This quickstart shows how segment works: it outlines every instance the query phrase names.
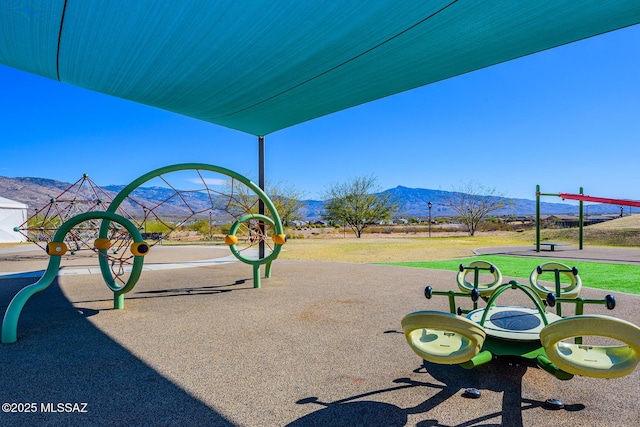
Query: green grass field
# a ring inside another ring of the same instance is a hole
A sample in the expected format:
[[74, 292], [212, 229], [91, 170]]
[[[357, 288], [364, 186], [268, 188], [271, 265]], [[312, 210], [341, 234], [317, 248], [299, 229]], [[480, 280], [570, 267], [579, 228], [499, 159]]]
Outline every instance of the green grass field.
[[[560, 262], [570, 267], [577, 267], [584, 286], [587, 287], [633, 294], [640, 294], [640, 266], [564, 260], [554, 260], [554, 262]], [[490, 262], [498, 267], [504, 276], [515, 277], [528, 284], [528, 278], [535, 267], [551, 260], [543, 258], [532, 258], [490, 255], [469, 258], [439, 261], [383, 263], [389, 265], [456, 271], [460, 264], [466, 264], [472, 261], [480, 259]]]

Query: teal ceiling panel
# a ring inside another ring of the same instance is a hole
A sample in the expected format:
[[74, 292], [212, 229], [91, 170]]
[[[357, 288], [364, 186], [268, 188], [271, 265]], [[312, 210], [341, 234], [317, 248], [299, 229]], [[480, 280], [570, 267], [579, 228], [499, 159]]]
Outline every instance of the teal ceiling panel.
[[316, 1], [254, 0], [237, 1], [159, 0], [30, 0], [0, 2], [0, 63], [78, 86], [258, 135], [263, 135], [340, 110], [547, 49], [640, 23], [640, 0], [586, 0], [578, 2], [493, 0], [376, 1], [345, 2], [340, 0]]

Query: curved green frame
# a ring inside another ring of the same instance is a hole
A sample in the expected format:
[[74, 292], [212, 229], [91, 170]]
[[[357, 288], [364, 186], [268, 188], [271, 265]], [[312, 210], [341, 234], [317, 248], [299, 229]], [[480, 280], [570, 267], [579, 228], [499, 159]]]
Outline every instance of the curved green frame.
[[[546, 262], [533, 269], [529, 278], [529, 282], [534, 290], [542, 297], [551, 292], [555, 294], [556, 298], [566, 298], [570, 299], [577, 298], [581, 292], [582, 284], [582, 280], [579, 274], [574, 274], [573, 269], [565, 264], [558, 262]], [[554, 290], [550, 290], [545, 286], [539, 283], [539, 277], [545, 272], [550, 272], [554, 273]], [[562, 288], [561, 275], [569, 279], [571, 284]], [[562, 317], [562, 303], [556, 304], [556, 313]], [[543, 273], [538, 273], [538, 268], [541, 268]]]
[[[480, 353], [470, 360], [460, 365], [462, 368], [470, 369], [487, 363], [493, 360], [494, 353], [513, 355], [535, 360], [541, 368], [550, 373], [560, 380], [568, 380], [572, 378], [573, 374], [568, 373], [559, 368], [550, 361], [546, 355], [545, 350], [539, 342], [533, 343], [524, 343], [504, 341], [497, 339], [493, 340], [488, 338], [485, 342], [485, 345]], [[545, 326], [549, 324], [546, 314], [544, 303], [535, 291], [528, 285], [512, 280], [507, 283], [503, 284], [497, 288], [488, 300], [481, 319], [479, 325], [484, 327], [490, 308], [495, 305], [495, 301], [501, 294], [510, 289], [518, 289], [527, 295], [534, 304]]]
[[[486, 296], [491, 294], [495, 289], [499, 287], [502, 282], [502, 274], [498, 267], [488, 261], [482, 260], [477, 260], [465, 265], [461, 264], [460, 268], [463, 270], [457, 273], [456, 279], [459, 289], [463, 292], [471, 292], [474, 288], [478, 290], [481, 296]], [[488, 271], [493, 275], [494, 279], [492, 283], [480, 285], [479, 280], [480, 271]], [[473, 271], [474, 277], [473, 283], [467, 281], [466, 276]], [[490, 272], [491, 267], [493, 267], [494, 271]]]
[[[22, 289], [14, 296], [6, 310], [2, 325], [1, 343], [12, 343], [17, 341], [17, 326], [20, 314], [28, 299], [35, 294], [47, 288], [55, 279], [59, 270], [62, 255], [56, 255], [50, 254], [49, 262], [44, 274], [36, 283], [29, 285]], [[143, 242], [140, 232], [135, 225], [125, 218], [112, 212], [101, 212], [97, 211], [83, 213], [73, 217], [64, 222], [56, 232], [52, 240], [55, 243], [64, 243], [64, 239], [67, 233], [76, 225], [90, 219], [102, 219], [103, 221], [116, 222], [125, 227], [135, 242]], [[134, 256], [132, 271], [125, 285], [121, 287], [109, 286], [114, 292], [114, 308], [122, 308], [125, 293], [133, 289], [139, 278], [143, 267], [144, 256]]]
[[[253, 274], [254, 288], [260, 288], [260, 265], [265, 264], [265, 277], [271, 277], [271, 263], [279, 255], [282, 245], [274, 242], [275, 246], [272, 252], [267, 256], [265, 258], [253, 260], [246, 258], [238, 251], [235, 244], [229, 245], [231, 251], [237, 259], [253, 266]], [[236, 220], [230, 229], [228, 235], [235, 235], [238, 229], [243, 222], [253, 219], [257, 219], [266, 222], [275, 227], [275, 222], [270, 218], [264, 215], [258, 214], [245, 214]]]
[[[241, 261], [253, 265], [257, 265], [269, 262], [277, 258], [282, 246], [274, 242], [275, 246], [273, 251], [267, 256], [265, 258], [253, 260], [246, 258], [238, 251], [235, 244], [229, 246], [231, 252]], [[242, 223], [253, 219], [257, 219], [266, 222], [275, 227], [274, 221], [270, 218], [264, 215], [258, 214], [245, 214], [236, 220], [230, 229], [228, 235], [234, 235]]]
[[[277, 234], [284, 234], [281, 220], [273, 203], [262, 189], [256, 184], [244, 176], [229, 169], [209, 164], [199, 163], [182, 163], [158, 168], [143, 175], [133, 181], [119, 192], [109, 205], [107, 212], [115, 213], [122, 202], [137, 188], [146, 182], [163, 174], [186, 170], [204, 170], [223, 174], [240, 181], [256, 193], [268, 209], [273, 218], [258, 214], [248, 214], [249, 216], [270, 222]], [[240, 260], [253, 266], [254, 288], [261, 287], [259, 269], [261, 264], [266, 264], [265, 271], [265, 277], [271, 277], [271, 261], [276, 258], [280, 251], [282, 245], [275, 244], [275, 248], [269, 256], [259, 260], [248, 260], [231, 249], [232, 253]], [[110, 286], [115, 283], [107, 258], [100, 257], [100, 269], [105, 281]], [[109, 221], [103, 221], [98, 237], [106, 237], [109, 225]], [[242, 222], [246, 215], [234, 222], [235, 230], [239, 227], [238, 222]]]
[[536, 292], [528, 286], [520, 283], [514, 280], [507, 282], [496, 289], [487, 302], [483, 315], [480, 322], [480, 326], [484, 326], [490, 309], [495, 304], [495, 300], [508, 289], [518, 289], [525, 293], [531, 300], [533, 302], [539, 313], [545, 326], [548, 324], [546, 313], [543, 302]]

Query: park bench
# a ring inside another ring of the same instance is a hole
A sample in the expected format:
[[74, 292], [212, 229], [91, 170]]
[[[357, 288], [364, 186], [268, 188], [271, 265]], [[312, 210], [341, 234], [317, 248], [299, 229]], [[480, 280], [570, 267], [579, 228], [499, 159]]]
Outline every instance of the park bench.
[[569, 245], [564, 243], [548, 242], [541, 242], [538, 244], [542, 247], [543, 246], [548, 246], [550, 251], [554, 251], [556, 246], [567, 246]]

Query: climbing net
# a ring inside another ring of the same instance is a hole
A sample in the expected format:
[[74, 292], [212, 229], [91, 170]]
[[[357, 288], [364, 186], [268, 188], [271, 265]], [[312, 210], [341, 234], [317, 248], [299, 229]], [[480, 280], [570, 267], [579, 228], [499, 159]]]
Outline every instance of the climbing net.
[[194, 168], [193, 169], [172, 171], [158, 174], [127, 194], [115, 212], [132, 221], [143, 233], [143, 237], [153, 246], [168, 240], [188, 242], [199, 239], [203, 236], [213, 240], [222, 240], [234, 222], [241, 221], [235, 233], [237, 238], [236, 249], [249, 259], [257, 259], [257, 247], [263, 242], [267, 251], [273, 251], [273, 242], [269, 237], [274, 233], [272, 224], [261, 220], [253, 215], [258, 213], [261, 199], [246, 183], [235, 177], [209, 170]]
[[[48, 203], [42, 206], [15, 230], [46, 251], [47, 242], [52, 240], [54, 235], [60, 226], [69, 219], [81, 213], [93, 211], [106, 211], [112, 199], [111, 193], [102, 189], [97, 185], [86, 174], [56, 196], [50, 199]], [[67, 237], [65, 242], [72, 252], [85, 248], [84, 243], [88, 236], [92, 236], [98, 229], [95, 223], [88, 221], [76, 227]]]
[[[143, 237], [151, 247], [171, 240], [186, 242], [205, 239], [222, 241], [230, 229], [234, 228], [234, 248], [247, 260], [257, 260], [261, 257], [258, 249], [262, 243], [266, 253], [274, 251], [274, 242], [269, 238], [274, 232], [275, 223], [256, 216], [261, 198], [247, 183], [253, 184], [246, 178], [221, 168], [184, 168], [166, 167], [146, 174], [124, 187], [113, 186], [99, 187], [86, 174], [39, 209], [15, 230], [45, 250], [62, 223], [81, 213], [95, 211], [106, 211], [113, 212], [131, 221], [141, 232]], [[97, 219], [85, 221], [73, 227], [63, 240], [69, 249], [69, 255], [77, 255], [81, 251], [91, 251], [106, 259], [116, 280], [124, 283], [134, 256], [129, 249], [132, 239], [129, 233], [117, 223]], [[96, 239], [107, 237], [111, 246], [106, 250], [96, 245]]]

